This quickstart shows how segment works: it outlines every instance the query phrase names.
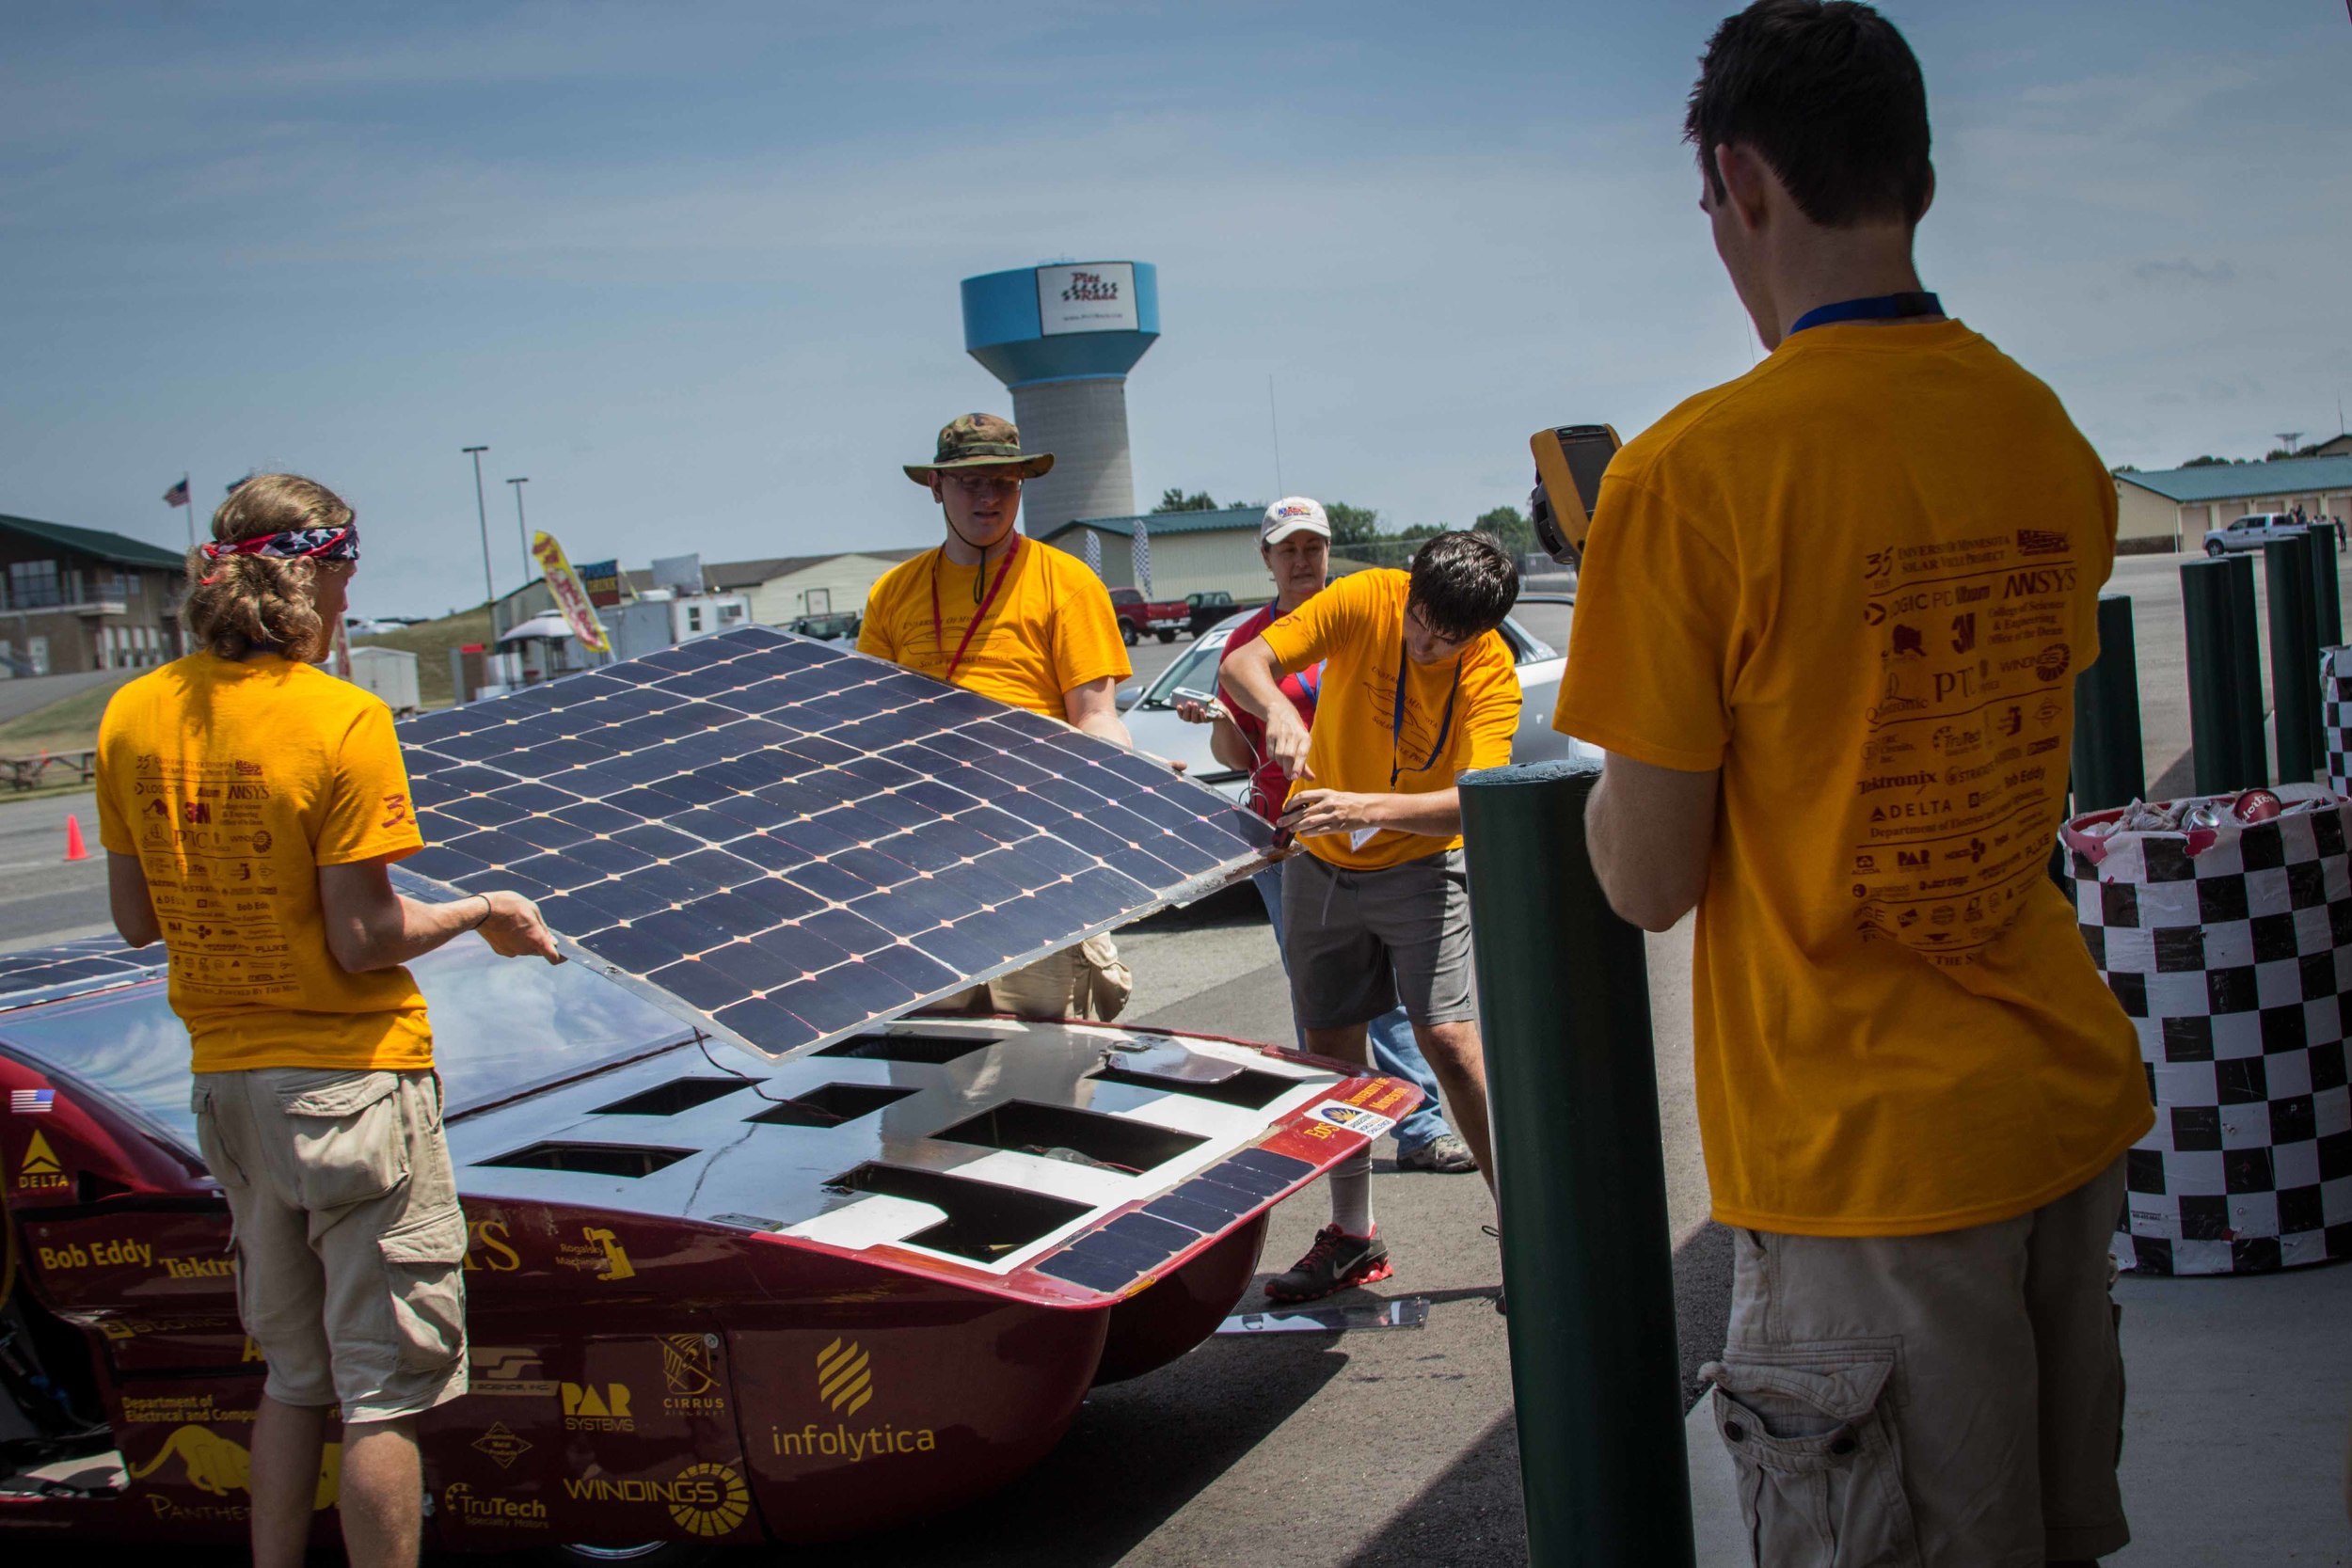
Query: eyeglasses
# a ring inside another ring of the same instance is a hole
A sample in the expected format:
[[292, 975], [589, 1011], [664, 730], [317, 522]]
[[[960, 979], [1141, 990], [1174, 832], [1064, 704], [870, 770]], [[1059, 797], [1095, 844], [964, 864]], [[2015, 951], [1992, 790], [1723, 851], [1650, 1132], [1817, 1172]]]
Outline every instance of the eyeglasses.
[[966, 494], [982, 494], [1000, 491], [1018, 491], [1023, 482], [1021, 476], [978, 472], [947, 472], [940, 476]]

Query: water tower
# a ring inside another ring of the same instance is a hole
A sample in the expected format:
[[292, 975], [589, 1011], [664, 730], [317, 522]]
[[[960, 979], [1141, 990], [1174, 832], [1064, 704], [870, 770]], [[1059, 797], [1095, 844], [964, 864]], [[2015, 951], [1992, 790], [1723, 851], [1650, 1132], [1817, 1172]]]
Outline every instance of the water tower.
[[1136, 509], [1124, 392], [1126, 374], [1160, 334], [1155, 267], [1139, 261], [1092, 261], [1025, 268], [968, 277], [961, 285], [966, 351], [1010, 389], [1024, 450], [1055, 453], [1053, 472], [1024, 486], [1024, 530], [1034, 537], [1073, 519], [1131, 515]]

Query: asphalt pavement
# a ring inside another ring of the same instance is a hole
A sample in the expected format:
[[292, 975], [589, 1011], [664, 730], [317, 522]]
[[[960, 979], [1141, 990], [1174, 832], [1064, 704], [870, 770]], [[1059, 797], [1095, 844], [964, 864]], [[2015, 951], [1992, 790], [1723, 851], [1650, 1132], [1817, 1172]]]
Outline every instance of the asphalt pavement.
[[[0, 801], [0, 952], [37, 945], [109, 928], [103, 851], [98, 841], [94, 794], [85, 791]], [[65, 861], [68, 816], [78, 819], [88, 859], [74, 863]]]

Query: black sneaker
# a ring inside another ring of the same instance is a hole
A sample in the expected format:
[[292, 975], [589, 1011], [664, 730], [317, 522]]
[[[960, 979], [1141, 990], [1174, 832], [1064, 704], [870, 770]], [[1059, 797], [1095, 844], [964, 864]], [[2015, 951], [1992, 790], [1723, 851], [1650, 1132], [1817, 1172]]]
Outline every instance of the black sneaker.
[[1291, 1270], [1267, 1280], [1264, 1292], [1272, 1302], [1301, 1302], [1324, 1297], [1340, 1290], [1389, 1278], [1393, 1274], [1385, 1243], [1375, 1236], [1360, 1238], [1346, 1235], [1334, 1224], [1320, 1230], [1313, 1244]]

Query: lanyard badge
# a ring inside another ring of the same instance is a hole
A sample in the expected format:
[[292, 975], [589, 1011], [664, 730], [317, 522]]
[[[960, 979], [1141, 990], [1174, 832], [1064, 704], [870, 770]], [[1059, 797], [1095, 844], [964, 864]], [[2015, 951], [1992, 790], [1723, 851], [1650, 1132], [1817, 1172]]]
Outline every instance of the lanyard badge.
[[1462, 656], [1456, 655], [1438, 731], [1427, 755], [1418, 767], [1406, 768], [1401, 766], [1398, 752], [1406, 704], [1406, 651], [1400, 629], [1400, 655], [1392, 705], [1391, 789], [1393, 790], [1401, 772], [1426, 772], [1446, 748], [1458, 689]]
[[[977, 626], [984, 618], [1005, 582], [1022, 543], [1016, 533], [984, 597], [979, 603], [952, 657], [948, 658], [943, 678], [951, 682]], [[945, 649], [938, 585], [940, 563], [945, 558], [944, 545], [934, 562], [930, 581], [930, 606], [935, 648]], [[975, 570], [984, 570], [984, 563]]]

